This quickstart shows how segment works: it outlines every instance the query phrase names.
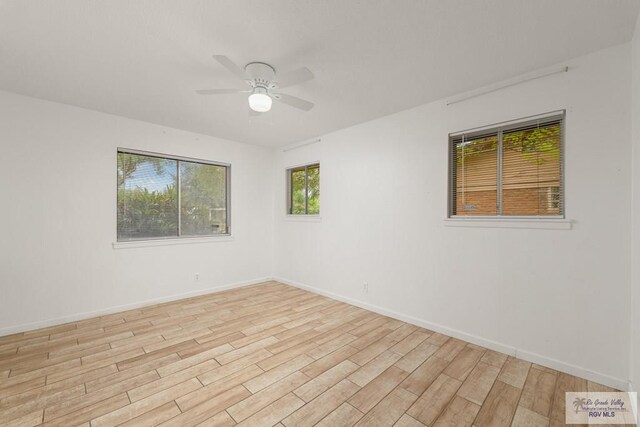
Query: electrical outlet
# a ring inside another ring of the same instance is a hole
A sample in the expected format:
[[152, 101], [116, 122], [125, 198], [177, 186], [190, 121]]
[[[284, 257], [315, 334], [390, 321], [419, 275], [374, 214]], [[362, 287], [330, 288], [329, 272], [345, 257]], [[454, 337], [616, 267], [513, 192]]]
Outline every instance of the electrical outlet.
[[368, 293], [369, 289], [369, 287], [368, 283], [365, 282], [363, 285], [363, 291], [364, 293]]
[[195, 273], [194, 280], [194, 281], [198, 282], [196, 281], [199, 281], [199, 273]]

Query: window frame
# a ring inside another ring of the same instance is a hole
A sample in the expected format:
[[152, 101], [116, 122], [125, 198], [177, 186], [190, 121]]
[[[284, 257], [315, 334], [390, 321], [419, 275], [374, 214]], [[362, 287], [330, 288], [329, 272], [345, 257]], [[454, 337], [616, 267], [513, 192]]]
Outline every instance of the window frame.
[[[128, 239], [119, 239], [118, 234], [118, 206], [117, 199], [118, 195], [117, 174], [117, 166], [116, 169], [116, 230], [115, 242], [118, 244], [149, 242], [174, 241], [196, 239], [203, 239], [230, 238], [232, 228], [231, 215], [231, 164], [222, 162], [169, 154], [121, 147], [117, 147], [116, 154], [116, 166], [118, 161], [118, 156], [120, 153], [152, 157], [176, 161], [177, 163], [177, 185], [178, 227], [176, 236], [155, 237], [151, 237]], [[224, 167], [225, 169], [225, 196], [226, 218], [226, 232], [213, 234], [201, 235], [182, 235], [181, 230], [182, 226], [181, 221], [181, 195], [180, 162], [185, 162]]]
[[[308, 213], [308, 194], [309, 168], [318, 167], [318, 173], [320, 173], [320, 161], [315, 161], [313, 162], [307, 163], [300, 165], [289, 167], [286, 170], [286, 184], [287, 188], [286, 195], [287, 202], [286, 207], [286, 216], [294, 218], [312, 218], [320, 216], [320, 211], [312, 214]], [[305, 170], [305, 213], [293, 213], [293, 200], [292, 177], [292, 172]]]
[[[448, 160], [447, 173], [448, 177], [447, 202], [447, 219], [456, 221], [511, 220], [558, 221], [566, 219], [565, 167], [566, 124], [566, 110], [559, 110], [494, 124], [448, 134]], [[516, 130], [537, 124], [541, 125], [558, 121], [560, 125], [560, 154], [559, 165], [560, 169], [559, 194], [560, 213], [556, 215], [502, 215], [502, 189], [503, 181], [502, 177], [503, 161], [503, 133]], [[456, 215], [455, 195], [457, 190], [453, 168], [456, 164], [454, 159], [457, 140], [463, 136], [468, 139], [497, 134], [498, 141], [497, 150], [497, 180], [496, 184], [497, 192], [497, 204], [496, 215]]]

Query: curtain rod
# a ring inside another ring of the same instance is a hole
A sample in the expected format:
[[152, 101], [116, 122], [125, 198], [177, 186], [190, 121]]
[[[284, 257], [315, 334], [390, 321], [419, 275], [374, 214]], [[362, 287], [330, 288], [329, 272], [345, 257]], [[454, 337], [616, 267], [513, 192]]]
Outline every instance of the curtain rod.
[[301, 142], [288, 145], [282, 148], [282, 152], [285, 152], [293, 150], [304, 146], [313, 144], [321, 141], [321, 138], [315, 138], [313, 139]]
[[559, 69], [555, 68], [549, 69], [549, 68], [519, 76], [515, 78], [510, 79], [494, 84], [483, 87], [452, 98], [446, 102], [447, 106], [451, 105], [473, 98], [502, 89], [533, 80], [552, 75], [561, 73], [568, 72], [569, 68], [568, 66], [564, 66]]
[[449, 134], [450, 137], [454, 137], [477, 132], [498, 127], [503, 127], [518, 123], [519, 124], [524, 124], [529, 123], [533, 121], [556, 116], [564, 116], [566, 110], [557, 110], [535, 115], [528, 116], [487, 125], [455, 132]]

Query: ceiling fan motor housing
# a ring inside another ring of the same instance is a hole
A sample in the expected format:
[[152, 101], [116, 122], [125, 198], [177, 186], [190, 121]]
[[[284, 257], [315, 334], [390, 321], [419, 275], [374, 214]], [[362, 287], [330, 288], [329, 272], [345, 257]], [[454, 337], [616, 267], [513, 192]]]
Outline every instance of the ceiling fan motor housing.
[[248, 84], [253, 87], [262, 87], [266, 89], [275, 87], [274, 81], [275, 75], [275, 69], [268, 64], [260, 62], [253, 62], [245, 65], [245, 72], [251, 80], [247, 80]]

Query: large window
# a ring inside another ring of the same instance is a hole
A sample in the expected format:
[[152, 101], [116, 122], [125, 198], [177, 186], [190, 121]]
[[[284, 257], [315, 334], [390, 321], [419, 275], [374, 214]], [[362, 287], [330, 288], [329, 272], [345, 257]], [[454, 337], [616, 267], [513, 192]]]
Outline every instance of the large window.
[[449, 198], [449, 216], [523, 216], [556, 217], [564, 216], [563, 160], [563, 132], [564, 112], [510, 123], [505, 125], [450, 135]]
[[287, 213], [291, 215], [319, 215], [320, 211], [320, 164], [311, 164], [304, 166], [293, 168], [287, 170], [288, 204]]
[[117, 164], [117, 241], [202, 236], [229, 234], [229, 187], [230, 165], [119, 149]]

